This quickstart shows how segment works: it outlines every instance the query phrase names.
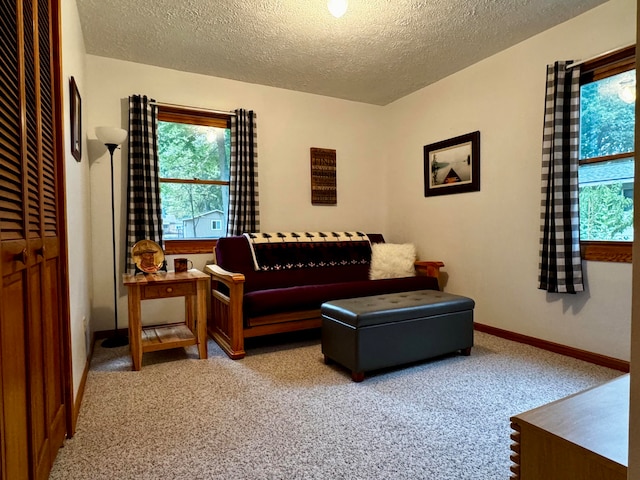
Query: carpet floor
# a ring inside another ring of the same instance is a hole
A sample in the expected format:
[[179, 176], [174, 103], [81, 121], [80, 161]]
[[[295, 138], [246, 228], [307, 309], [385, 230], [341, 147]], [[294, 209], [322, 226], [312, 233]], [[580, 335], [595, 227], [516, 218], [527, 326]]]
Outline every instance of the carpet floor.
[[277, 338], [253, 345], [244, 360], [232, 361], [210, 339], [208, 360], [198, 360], [196, 347], [144, 354], [142, 370], [132, 372], [128, 347], [105, 349], [96, 344], [75, 434], [58, 453], [49, 480], [154, 479], [217, 479], [260, 480], [293, 479], [404, 480], [484, 480], [509, 478], [511, 416], [617, 377], [622, 373], [478, 332], [470, 357], [451, 355], [412, 365], [368, 374], [362, 383], [351, 382], [349, 372], [336, 365], [324, 365], [318, 333], [294, 338]]

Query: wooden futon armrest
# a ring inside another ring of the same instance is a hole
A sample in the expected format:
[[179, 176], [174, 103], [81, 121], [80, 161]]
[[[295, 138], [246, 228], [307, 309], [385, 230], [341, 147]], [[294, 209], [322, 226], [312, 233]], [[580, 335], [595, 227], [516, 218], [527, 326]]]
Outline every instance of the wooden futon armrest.
[[444, 267], [444, 263], [440, 261], [416, 261], [414, 265], [417, 275], [424, 275], [439, 278], [440, 268]]
[[205, 273], [211, 275], [212, 280], [219, 281], [229, 286], [232, 284], [244, 283], [245, 279], [244, 274], [240, 273], [230, 272], [226, 270], [215, 264], [206, 265], [205, 269]]
[[[245, 357], [243, 330], [243, 295], [245, 279], [244, 274], [227, 271], [215, 264], [205, 266], [205, 273], [209, 274], [212, 280], [211, 303], [211, 315], [208, 321], [208, 333], [232, 359], [236, 359]], [[220, 282], [228, 288], [228, 295], [221, 291], [214, 282]]]

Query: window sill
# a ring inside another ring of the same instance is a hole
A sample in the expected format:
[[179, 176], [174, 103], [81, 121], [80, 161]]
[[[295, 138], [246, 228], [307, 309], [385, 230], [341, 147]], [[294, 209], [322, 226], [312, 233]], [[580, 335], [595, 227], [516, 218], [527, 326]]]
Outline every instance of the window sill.
[[213, 254], [213, 250], [217, 243], [217, 239], [201, 239], [197, 240], [164, 240], [164, 252], [166, 255], [185, 254]]
[[623, 263], [632, 263], [632, 250], [633, 242], [617, 242], [595, 241], [581, 241], [581, 247], [582, 259], [590, 261], [614, 262]]

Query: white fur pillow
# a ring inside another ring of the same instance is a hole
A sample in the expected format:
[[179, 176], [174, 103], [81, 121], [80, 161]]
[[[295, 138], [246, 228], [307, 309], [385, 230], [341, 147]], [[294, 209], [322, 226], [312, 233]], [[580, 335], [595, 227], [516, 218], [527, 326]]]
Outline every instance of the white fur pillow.
[[412, 244], [373, 243], [369, 277], [371, 280], [388, 278], [394, 278], [415, 276], [415, 272], [414, 263], [416, 259], [416, 247]]

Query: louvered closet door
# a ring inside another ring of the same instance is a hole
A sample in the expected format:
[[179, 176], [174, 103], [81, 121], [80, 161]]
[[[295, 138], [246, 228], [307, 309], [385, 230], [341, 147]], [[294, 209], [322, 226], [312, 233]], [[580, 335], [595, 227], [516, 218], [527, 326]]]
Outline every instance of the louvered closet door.
[[27, 227], [29, 321], [28, 326], [30, 397], [31, 449], [35, 478], [46, 479], [58, 449], [64, 440], [65, 420], [63, 390], [61, 315], [59, 303], [59, 263], [60, 253], [57, 228], [57, 220], [54, 122], [50, 12], [49, 0], [23, 0], [25, 47], [24, 45], [25, 66], [27, 173], [26, 179], [28, 204]]
[[25, 320], [27, 312], [26, 298], [27, 290], [26, 279], [27, 247], [25, 235], [26, 229], [23, 199], [23, 165], [21, 121], [21, 79], [19, 74], [18, 21], [18, 10], [5, 2], [0, 2], [2, 10], [0, 15], [2, 42], [2, 64], [0, 70], [1, 103], [0, 107], [0, 240], [2, 277], [0, 331], [0, 355], [2, 382], [2, 437], [2, 479], [20, 479], [29, 478], [28, 402], [27, 398], [26, 329]]
[[65, 292], [61, 287], [60, 251], [58, 225], [56, 149], [56, 116], [53, 85], [52, 4], [58, 14], [57, 3], [46, 0], [23, 0], [10, 5], [0, 1], [0, 249], [1, 255], [0, 271], [2, 275], [0, 321], [0, 405], [2, 413], [0, 435], [1, 453], [0, 476], [3, 480], [46, 479], [58, 449], [62, 445], [66, 429], [62, 320], [66, 303], [58, 301]]

